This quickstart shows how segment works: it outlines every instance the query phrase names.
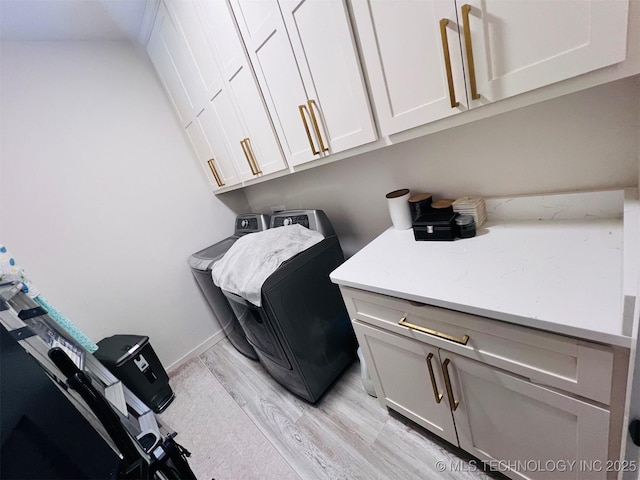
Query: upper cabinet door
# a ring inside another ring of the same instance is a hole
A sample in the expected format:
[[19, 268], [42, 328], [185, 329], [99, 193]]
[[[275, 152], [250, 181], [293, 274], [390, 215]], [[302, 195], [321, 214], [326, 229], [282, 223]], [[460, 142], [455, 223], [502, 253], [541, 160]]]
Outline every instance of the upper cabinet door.
[[422, 125], [488, 103], [506, 98], [589, 72], [625, 60], [629, 1], [623, 0], [575, 0], [571, 1], [535, 0], [352, 0], [352, 8], [382, 134], [388, 135]]
[[451, 0], [401, 0], [397, 1], [381, 0], [352, 0], [352, 7], [361, 45], [362, 53], [368, 74], [382, 135], [389, 135], [459, 113], [467, 109], [467, 103], [455, 3]]
[[214, 0], [196, 1], [166, 0], [178, 24], [187, 47], [194, 60], [201, 88], [205, 93], [204, 108], [214, 108], [210, 115], [216, 118], [217, 133], [212, 130], [203, 129], [205, 136], [217, 136], [212, 147], [218, 158], [227, 157], [234, 163], [238, 176], [237, 181], [245, 181], [284, 169], [286, 165], [274, 131], [230, 12], [225, 2]]
[[[319, 144], [312, 128], [306, 130], [299, 107], [307, 104], [307, 93], [303, 84], [278, 5], [277, 0], [231, 0], [233, 12], [270, 112], [288, 164], [297, 165], [320, 157], [317, 148], [311, 146]], [[308, 118], [304, 121], [310, 122]]]
[[224, 135], [220, 127], [219, 122], [212, 107], [204, 109], [186, 129], [187, 134], [202, 165], [205, 173], [214, 190], [230, 186], [240, 182], [230, 153], [226, 150]]
[[160, 5], [158, 13], [147, 49], [150, 58], [170, 98], [202, 165], [206, 177], [215, 190], [236, 184], [240, 181], [225, 142], [225, 137], [219, 121], [211, 110], [206, 108], [209, 102], [199, 72], [180, 32], [177, 28], [164, 6]]
[[256, 79], [244, 49], [231, 12], [226, 2], [218, 0], [202, 0], [199, 4], [199, 13], [220, 71], [232, 99], [245, 132], [243, 149], [259, 171], [258, 175], [276, 172], [286, 168], [284, 157]]
[[356, 45], [352, 34], [347, 6], [344, 1], [308, 0], [280, 0], [281, 10], [298, 64], [310, 101], [308, 105], [312, 122], [319, 130], [320, 149], [328, 148], [327, 154], [340, 152], [376, 140], [377, 136], [369, 105], [367, 93], [360, 66]]
[[177, 112], [184, 127], [190, 124], [198, 113], [202, 110], [204, 101], [204, 93], [193, 62], [183, 44], [178, 32], [167, 11], [161, 3], [147, 48], [148, 54]]
[[220, 72], [203, 26], [201, 17], [193, 0], [164, 0], [166, 6], [174, 21], [184, 43], [194, 62], [200, 87], [205, 92], [205, 100], [210, 100], [222, 88], [223, 78]]
[[358, 61], [357, 53], [351, 32], [346, 8], [343, 2], [332, 2], [313, 0], [280, 3], [276, 0], [231, 0], [231, 5], [281, 142], [288, 164], [294, 166], [376, 140], [376, 134]]
[[[466, 68], [474, 71], [478, 98], [472, 100], [472, 106], [509, 97], [623, 61], [626, 56], [628, 1], [612, 0], [543, 1], [537, 0], [469, 0], [458, 2], [458, 7], [461, 29], [470, 33], [462, 36]], [[473, 87], [470, 77], [469, 90]], [[464, 25], [468, 17], [468, 28]]]

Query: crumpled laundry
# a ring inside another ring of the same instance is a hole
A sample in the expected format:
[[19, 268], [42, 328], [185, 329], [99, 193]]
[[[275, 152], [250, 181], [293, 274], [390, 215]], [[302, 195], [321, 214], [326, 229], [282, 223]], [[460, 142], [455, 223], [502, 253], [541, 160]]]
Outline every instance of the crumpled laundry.
[[262, 286], [268, 277], [284, 262], [299, 253], [322, 241], [325, 237], [317, 231], [310, 230], [298, 224], [294, 224], [245, 235], [239, 238], [226, 253], [212, 268], [212, 276], [214, 283], [223, 290], [239, 295], [258, 307], [261, 306], [261, 292]]

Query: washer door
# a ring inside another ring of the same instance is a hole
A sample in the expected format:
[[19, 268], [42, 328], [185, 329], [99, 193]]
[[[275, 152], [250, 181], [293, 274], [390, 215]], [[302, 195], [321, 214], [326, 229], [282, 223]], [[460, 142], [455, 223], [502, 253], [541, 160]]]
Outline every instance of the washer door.
[[265, 355], [271, 360], [286, 369], [292, 370], [292, 368], [267, 316], [264, 309], [257, 307], [239, 296], [229, 292], [223, 291], [224, 295], [228, 298], [229, 302], [241, 325], [249, 342], [259, 354]]

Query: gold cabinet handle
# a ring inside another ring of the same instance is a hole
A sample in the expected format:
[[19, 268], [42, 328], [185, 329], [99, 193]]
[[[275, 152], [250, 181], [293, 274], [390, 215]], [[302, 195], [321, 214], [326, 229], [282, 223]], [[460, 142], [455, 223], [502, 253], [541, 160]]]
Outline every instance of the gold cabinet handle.
[[480, 99], [480, 95], [478, 94], [477, 89], [475, 70], [471, 34], [469, 20], [469, 13], [472, 7], [468, 4], [464, 4], [461, 8], [463, 20], [463, 25], [465, 41], [465, 46], [467, 57], [469, 80], [471, 91], [471, 98], [474, 100]]
[[247, 153], [247, 149], [245, 144], [246, 138], [240, 141], [240, 142], [243, 152], [248, 163], [250, 167], [251, 171], [253, 175], [256, 175], [253, 165], [249, 157], [249, 154]]
[[316, 149], [312, 139], [311, 133], [308, 126], [307, 120], [305, 114], [305, 110], [307, 110], [307, 106], [303, 104], [304, 105], [299, 105], [299, 110], [304, 126], [313, 155], [318, 155], [321, 153], [317, 150]]
[[406, 321], [406, 316], [400, 319], [398, 323], [399, 325], [431, 335], [456, 343], [463, 345], [466, 345], [470, 337], [467, 335], [465, 335], [461, 338], [456, 337], [430, 329], [411, 323]]
[[[245, 137], [244, 141], [250, 162], [251, 163], [252, 163], [255, 169], [255, 171], [254, 175], [262, 174], [263, 173], [260, 169], [258, 164], [253, 153], [253, 150], [250, 143], [250, 139]], [[252, 167], [252, 171], [254, 170]]]
[[214, 159], [213, 158], [208, 160], [208, 164], [216, 182], [219, 187], [221, 187], [225, 185], [218, 173], [214, 163]]
[[429, 353], [426, 359], [426, 361], [431, 381], [435, 399], [436, 404], [440, 403], [443, 397], [443, 394], [439, 393], [438, 390], [433, 369], [431, 362], [431, 360], [434, 356], [433, 353]]
[[317, 109], [317, 103], [312, 99], [307, 101], [309, 109], [314, 126], [315, 131], [320, 144], [320, 148], [322, 152], [326, 152], [330, 149], [324, 145], [318, 122], [314, 110], [314, 105]]
[[242, 147], [246, 159], [250, 167], [251, 171], [254, 176], [263, 173], [259, 169], [255, 163], [255, 159], [251, 150], [249, 142], [249, 138], [244, 138], [240, 143]]
[[459, 102], [457, 100], [456, 102], [451, 62], [447, 35], [447, 31], [446, 31], [449, 20], [447, 19], [440, 19], [440, 28], [443, 50], [446, 71], [447, 77], [450, 101], [451, 108], [455, 108], [459, 106]]
[[460, 403], [454, 399], [451, 381], [448, 370], [448, 366], [450, 361], [447, 357], [442, 365], [442, 370], [445, 381], [445, 385], [449, 399], [450, 407], [452, 411], [456, 411]]

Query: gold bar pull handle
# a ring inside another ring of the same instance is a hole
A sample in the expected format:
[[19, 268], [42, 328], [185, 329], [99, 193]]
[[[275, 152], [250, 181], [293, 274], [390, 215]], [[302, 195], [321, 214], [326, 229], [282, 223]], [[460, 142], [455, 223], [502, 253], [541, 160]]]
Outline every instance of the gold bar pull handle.
[[213, 158], [208, 160], [208, 164], [216, 182], [219, 187], [221, 187], [225, 185], [218, 173], [214, 163], [214, 159]]
[[461, 8], [463, 20], [463, 26], [465, 41], [465, 46], [467, 57], [469, 80], [471, 91], [471, 97], [474, 101], [480, 99], [480, 96], [477, 91], [477, 87], [474, 62], [473, 53], [471, 34], [469, 20], [469, 13], [472, 8], [469, 4], [465, 4]]
[[255, 175], [257, 174], [252, 163], [248, 152], [246, 143], [245, 143], [247, 139], [246, 138], [241, 141], [240, 142], [242, 148], [246, 159], [250, 167], [252, 174]]
[[456, 343], [463, 345], [466, 345], [470, 337], [467, 335], [465, 335], [461, 338], [456, 337], [440, 332], [417, 325], [406, 321], [406, 316], [399, 320], [398, 324], [409, 328], [415, 330], [450, 341]]
[[444, 394], [439, 393], [438, 390], [433, 369], [431, 361], [433, 357], [433, 353], [429, 353], [426, 359], [426, 361], [431, 381], [435, 399], [436, 404], [440, 404]]
[[447, 26], [450, 20], [446, 19], [440, 19], [440, 28], [443, 50], [446, 71], [450, 101], [451, 108], [455, 108], [459, 106], [459, 102], [457, 100], [456, 102], [451, 62], [447, 34]]
[[320, 153], [315, 147], [307, 121], [305, 113], [305, 110], [307, 110], [307, 106], [303, 104], [298, 106], [299, 110], [304, 126], [313, 155], [319, 155]]
[[454, 399], [451, 381], [448, 370], [448, 366], [450, 361], [447, 357], [442, 365], [442, 370], [445, 381], [445, 385], [449, 399], [450, 407], [452, 411], [456, 411], [460, 403]]
[[253, 150], [250, 143], [250, 139], [245, 137], [244, 141], [249, 155], [250, 162], [254, 165], [255, 171], [254, 175], [262, 174], [263, 173], [260, 169], [258, 164], [253, 153]]
[[312, 99], [307, 101], [309, 109], [314, 126], [315, 131], [320, 144], [320, 149], [323, 153], [329, 151], [329, 148], [324, 145], [322, 137], [317, 119], [315, 115], [314, 106], [317, 108], [316, 102]]

